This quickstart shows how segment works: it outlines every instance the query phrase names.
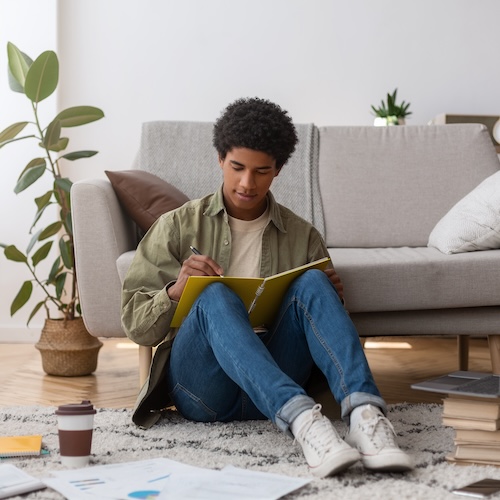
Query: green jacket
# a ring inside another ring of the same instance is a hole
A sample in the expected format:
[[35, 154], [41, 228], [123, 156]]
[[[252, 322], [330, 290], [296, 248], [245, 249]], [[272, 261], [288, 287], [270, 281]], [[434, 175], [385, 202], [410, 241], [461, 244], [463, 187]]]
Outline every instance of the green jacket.
[[[149, 427], [159, 419], [159, 410], [173, 405], [167, 393], [165, 376], [171, 346], [177, 331], [169, 326], [178, 304], [167, 296], [166, 288], [176, 280], [183, 262], [191, 255], [190, 245], [196, 247], [203, 254], [211, 256], [224, 269], [228, 269], [231, 250], [231, 234], [221, 188], [215, 193], [198, 200], [188, 202], [180, 208], [164, 214], [156, 221], [140, 243], [123, 284], [122, 299], [122, 325], [128, 337], [139, 345], [158, 346], [151, 365], [150, 374], [137, 399], [133, 420], [138, 425]], [[330, 255], [320, 234], [311, 224], [276, 202], [269, 191], [270, 221], [264, 232], [262, 242], [261, 277], [267, 277]]]

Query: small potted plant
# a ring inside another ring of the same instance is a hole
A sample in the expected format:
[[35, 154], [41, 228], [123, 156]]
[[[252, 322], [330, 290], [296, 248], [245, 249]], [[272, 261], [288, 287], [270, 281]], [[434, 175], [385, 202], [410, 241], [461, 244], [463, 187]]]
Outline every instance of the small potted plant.
[[408, 110], [410, 106], [410, 103], [401, 102], [401, 104], [396, 104], [397, 90], [396, 88], [392, 94], [388, 93], [387, 96], [387, 102], [381, 101], [381, 105], [378, 108], [372, 105], [371, 107], [375, 115], [374, 126], [381, 126], [404, 125], [406, 117], [410, 115], [412, 112]]
[[[25, 95], [30, 102], [33, 113], [33, 120], [14, 123], [0, 132], [0, 147], [23, 140], [36, 140], [41, 149], [40, 156], [29, 161], [21, 171], [14, 190], [17, 195], [32, 186], [42, 177], [52, 176], [51, 189], [34, 197], [35, 216], [29, 231], [32, 235], [25, 251], [21, 251], [14, 245], [0, 243], [6, 258], [27, 266], [32, 278], [23, 282], [11, 305], [11, 316], [27, 304], [36, 285], [42, 290], [44, 298], [35, 304], [28, 320], [28, 324], [42, 307], [46, 312], [46, 320], [37, 347], [41, 353], [43, 368], [48, 374], [69, 376], [86, 375], [96, 370], [97, 355], [102, 343], [86, 331], [82, 320], [77, 288], [72, 226], [70, 191], [72, 182], [61, 174], [60, 163], [62, 159], [74, 161], [93, 156], [97, 151], [74, 151], [62, 153], [68, 147], [69, 139], [61, 135], [64, 128], [79, 126], [98, 120], [105, 115], [100, 109], [89, 106], [77, 106], [63, 110], [46, 126], [42, 125], [39, 118], [39, 104], [56, 90], [59, 77], [59, 61], [54, 51], [45, 51], [34, 61], [10, 42], [7, 46], [9, 83], [11, 90]], [[47, 277], [41, 278], [38, 265], [55, 252], [56, 256]], [[55, 220], [44, 227], [39, 228], [48, 207], [57, 207]]]

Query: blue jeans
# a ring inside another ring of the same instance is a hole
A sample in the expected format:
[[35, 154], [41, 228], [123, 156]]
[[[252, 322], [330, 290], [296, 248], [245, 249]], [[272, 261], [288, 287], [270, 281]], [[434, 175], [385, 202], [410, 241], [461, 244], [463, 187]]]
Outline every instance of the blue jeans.
[[239, 297], [221, 283], [215, 283], [206, 288], [199, 296], [175, 337], [168, 368], [168, 385], [170, 394], [179, 412], [187, 419], [204, 422], [259, 419], [268, 418], [289, 435], [289, 425], [299, 413], [313, 407], [315, 403], [306, 393], [304, 387], [315, 363], [325, 375], [332, 393], [341, 406], [342, 417], [347, 423], [352, 409], [362, 404], [374, 404], [386, 412], [386, 406], [375, 384], [355, 328], [325, 272], [310, 269], [294, 281], [286, 293], [274, 325], [261, 335], [256, 334], [249, 323], [246, 309]]

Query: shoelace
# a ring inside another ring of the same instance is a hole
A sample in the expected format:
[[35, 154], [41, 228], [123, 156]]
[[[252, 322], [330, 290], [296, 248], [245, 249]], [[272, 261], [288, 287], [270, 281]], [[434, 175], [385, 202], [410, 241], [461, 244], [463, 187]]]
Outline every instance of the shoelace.
[[332, 431], [331, 424], [328, 419], [321, 414], [321, 405], [317, 404], [312, 408], [311, 417], [305, 422], [301, 426], [298, 431], [294, 441], [305, 441], [305, 436], [309, 434], [310, 439], [307, 440], [310, 445], [312, 445], [311, 440], [313, 440], [317, 446], [313, 446], [321, 456], [334, 445], [338, 445], [342, 440], [335, 431]]
[[372, 442], [383, 447], [387, 446], [392, 447], [396, 446], [394, 438], [396, 433], [390, 421], [382, 415], [377, 414], [368, 420], [360, 424], [361, 429], [366, 435], [370, 436]]

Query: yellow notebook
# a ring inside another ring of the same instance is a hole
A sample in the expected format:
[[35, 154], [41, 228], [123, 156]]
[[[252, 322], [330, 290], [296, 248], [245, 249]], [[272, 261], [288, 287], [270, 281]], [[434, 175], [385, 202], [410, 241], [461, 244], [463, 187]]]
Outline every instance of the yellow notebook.
[[42, 435], [25, 435], [23, 436], [0, 436], [0, 458], [23, 456], [30, 456], [41, 455]]
[[327, 257], [302, 266], [265, 278], [205, 276], [190, 276], [183, 291], [171, 323], [171, 327], [179, 327], [189, 312], [198, 295], [211, 283], [220, 282], [232, 289], [241, 298], [249, 312], [249, 318], [252, 326], [271, 325], [280, 307], [281, 299], [294, 279], [307, 270], [312, 269], [324, 270], [331, 259]]

